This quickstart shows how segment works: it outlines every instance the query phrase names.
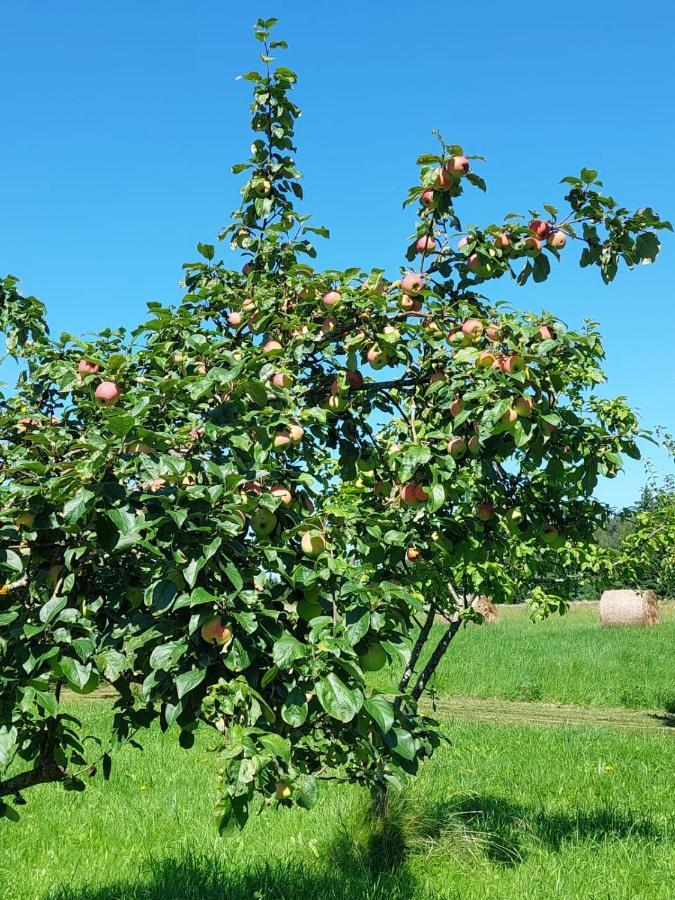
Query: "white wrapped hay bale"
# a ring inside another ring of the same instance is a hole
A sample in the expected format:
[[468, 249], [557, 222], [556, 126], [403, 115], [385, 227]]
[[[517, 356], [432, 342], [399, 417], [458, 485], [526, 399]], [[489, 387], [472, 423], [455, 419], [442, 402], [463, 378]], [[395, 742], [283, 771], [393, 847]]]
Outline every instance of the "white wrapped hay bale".
[[608, 590], [603, 593], [600, 602], [600, 619], [603, 626], [653, 626], [659, 623], [659, 609], [657, 597], [653, 592], [649, 590], [642, 592], [624, 589], [618, 590]]

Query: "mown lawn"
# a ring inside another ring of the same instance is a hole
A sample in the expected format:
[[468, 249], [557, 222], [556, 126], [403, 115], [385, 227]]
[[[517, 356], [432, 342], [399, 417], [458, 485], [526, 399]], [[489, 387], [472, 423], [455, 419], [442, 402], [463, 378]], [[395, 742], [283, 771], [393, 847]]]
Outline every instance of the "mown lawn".
[[[432, 684], [439, 694], [599, 705], [619, 707], [665, 709], [675, 713], [675, 602], [663, 606], [661, 623], [655, 628], [600, 628], [597, 604], [574, 605], [565, 616], [554, 616], [544, 622], [532, 623], [522, 607], [499, 607], [499, 621], [492, 625], [468, 626], [456, 636]], [[382, 673], [377, 680], [382, 686], [393, 683], [393, 673]], [[439, 635], [443, 629], [439, 625], [435, 630]]]
[[[420, 900], [435, 898], [669, 898], [675, 896], [675, 813], [672, 790], [675, 767], [675, 737], [665, 728], [663, 734], [623, 734], [601, 729], [454, 724], [449, 730], [453, 745], [439, 751], [382, 826], [372, 825], [367, 793], [355, 787], [329, 786], [314, 811], [282, 810], [255, 817], [241, 836], [219, 838], [211, 818], [218, 754], [208, 752], [211, 736], [201, 733], [194, 751], [179, 749], [175, 736], [152, 731], [144, 752], [121, 750], [109, 784], [95, 777], [87, 791], [77, 795], [49, 785], [32, 790], [20, 824], [0, 823], [0, 896], [17, 900], [141, 900], [245, 900], [317, 900], [377, 898]], [[101, 731], [109, 711], [109, 701], [79, 701], [73, 706]]]

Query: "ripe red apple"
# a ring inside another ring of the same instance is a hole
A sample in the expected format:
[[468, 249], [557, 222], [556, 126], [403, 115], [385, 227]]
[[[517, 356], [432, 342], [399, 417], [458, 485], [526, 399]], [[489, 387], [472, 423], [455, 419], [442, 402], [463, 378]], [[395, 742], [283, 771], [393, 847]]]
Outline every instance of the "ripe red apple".
[[366, 357], [369, 364], [375, 369], [380, 369], [386, 364], [387, 358], [386, 352], [376, 345], [373, 345], [368, 351]]
[[228, 314], [227, 319], [228, 324], [234, 327], [237, 327], [241, 325], [243, 320], [240, 312], [236, 311], [233, 311]]
[[556, 230], [551, 232], [548, 237], [547, 240], [548, 245], [556, 249], [561, 249], [565, 246], [566, 242], [566, 237], [565, 233], [560, 230]]
[[242, 492], [251, 494], [255, 496], [261, 496], [263, 488], [261, 480], [256, 479], [242, 484], [240, 488]]
[[106, 406], [113, 406], [118, 403], [121, 396], [119, 389], [116, 383], [111, 381], [102, 381], [96, 389], [95, 394], [96, 399], [102, 404]]
[[435, 249], [436, 243], [433, 237], [426, 235], [419, 238], [416, 243], [416, 250], [418, 254], [427, 254], [432, 253]]
[[401, 487], [400, 494], [402, 500], [405, 505], [415, 506], [419, 502], [417, 494], [416, 485], [409, 483]]
[[252, 263], [250, 262], [246, 262], [242, 267], [242, 273], [245, 277], [246, 276], [250, 275], [253, 271], [254, 268]]
[[535, 237], [527, 237], [524, 242], [524, 252], [527, 257], [535, 257], [540, 254], [543, 242]]
[[473, 318], [469, 318], [462, 323], [461, 330], [465, 337], [472, 342], [477, 341], [483, 333], [484, 328], [483, 324], [480, 320]]
[[273, 339], [266, 342], [263, 346], [263, 352], [268, 356], [277, 356], [283, 354], [283, 349], [282, 345], [278, 340]]
[[549, 223], [539, 219], [533, 219], [528, 226], [529, 230], [541, 241], [546, 240], [551, 230]]
[[454, 175], [460, 176], [468, 173], [470, 166], [469, 160], [465, 156], [462, 155], [458, 156], [452, 156], [446, 168]]
[[466, 452], [466, 442], [464, 438], [460, 437], [453, 437], [448, 441], [447, 448], [447, 452], [456, 460], [463, 458]]
[[545, 325], [540, 326], [537, 332], [537, 336], [542, 340], [547, 340], [554, 339], [556, 336], [554, 329], [549, 325], [543, 324]]
[[294, 381], [293, 376], [287, 373], [277, 372], [272, 376], [272, 384], [279, 389], [287, 389], [291, 387]]
[[220, 646], [224, 646], [232, 640], [232, 631], [228, 626], [223, 624], [221, 617], [218, 614], [208, 619], [201, 627], [201, 638], [208, 643]]
[[518, 416], [528, 418], [531, 416], [534, 406], [533, 399], [530, 397], [524, 396], [518, 398], [515, 403], [515, 409]]
[[482, 269], [483, 261], [480, 255], [476, 253], [473, 253], [469, 255], [467, 262], [469, 268], [472, 272], [477, 273]]
[[485, 333], [488, 340], [493, 343], [498, 343], [501, 339], [501, 335], [499, 326], [494, 323], [488, 325]]
[[406, 550], [406, 557], [409, 562], [415, 562], [419, 560], [422, 554], [420, 550], [414, 547], [411, 547]]
[[457, 248], [460, 252], [463, 248], [469, 244], [472, 238], [468, 236], [464, 236], [458, 241]]
[[341, 299], [341, 294], [337, 291], [333, 290], [326, 293], [323, 297], [323, 304], [327, 307], [331, 307], [336, 305], [340, 303]]
[[464, 401], [458, 397], [453, 400], [450, 405], [449, 410], [452, 417], [455, 417], [461, 413], [464, 408]]
[[320, 329], [323, 334], [328, 334], [335, 329], [337, 324], [335, 319], [331, 317], [326, 317], [321, 324]]
[[422, 305], [419, 297], [413, 297], [405, 295], [402, 295], [398, 302], [400, 309], [406, 312], [420, 312]]
[[415, 485], [415, 493], [417, 501], [420, 503], [426, 502], [428, 499], [428, 494], [424, 487], [420, 485]]
[[503, 232], [495, 237], [493, 243], [495, 247], [500, 250], [504, 253], [507, 253], [511, 248], [511, 240], [510, 236], [507, 232]]
[[279, 500], [281, 505], [287, 507], [291, 505], [293, 498], [291, 491], [285, 486], [280, 484], [276, 484], [269, 488], [271, 496], [272, 496]]
[[485, 502], [478, 505], [476, 509], [476, 516], [482, 521], [489, 521], [493, 517], [494, 513], [494, 507], [489, 503]]
[[348, 371], [345, 372], [345, 379], [347, 384], [350, 389], [359, 389], [363, 386], [364, 382], [363, 376], [359, 370]]
[[301, 541], [301, 547], [303, 552], [309, 556], [317, 556], [326, 549], [326, 541], [323, 535], [317, 530], [306, 531], [302, 534]]
[[92, 361], [82, 358], [79, 362], [77, 368], [77, 372], [82, 375], [87, 374], [97, 374], [100, 370], [100, 366]]
[[435, 199], [434, 191], [431, 189], [425, 189], [422, 193], [420, 199], [421, 203], [426, 207], [430, 207], [434, 205]]
[[401, 288], [404, 294], [410, 296], [414, 296], [419, 294], [423, 288], [423, 278], [421, 274], [409, 272], [409, 273], [405, 275], [401, 281]]

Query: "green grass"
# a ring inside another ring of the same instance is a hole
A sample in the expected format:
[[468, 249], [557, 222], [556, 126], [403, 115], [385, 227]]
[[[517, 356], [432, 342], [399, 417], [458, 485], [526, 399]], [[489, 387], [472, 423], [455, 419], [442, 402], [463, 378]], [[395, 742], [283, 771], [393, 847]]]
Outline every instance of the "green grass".
[[[675, 745], [672, 734], [624, 734], [602, 729], [465, 724], [451, 726], [452, 745], [441, 750], [386, 818], [373, 825], [367, 792], [353, 787], [327, 786], [318, 806], [309, 813], [286, 809], [255, 817], [241, 836], [218, 838], [211, 815], [218, 755], [207, 751], [211, 737], [200, 733], [194, 751], [178, 749], [175, 734], [150, 733], [144, 753], [124, 748], [108, 785], [97, 777], [83, 794], [66, 793], [55, 785], [33, 789], [19, 824], [0, 822], [0, 896], [20, 900], [141, 900], [210, 900], [374, 898], [426, 900], [444, 898], [664, 898], [675, 896], [675, 811], [672, 797]], [[109, 712], [108, 701], [77, 701], [76, 708], [101, 731]]]
[[[675, 713], [675, 603], [663, 607], [661, 624], [653, 628], [600, 628], [597, 604], [574, 605], [565, 616], [554, 616], [541, 623], [532, 623], [522, 607], [499, 607], [499, 620], [494, 625], [468, 626], [456, 636], [433, 681], [433, 687], [440, 694], [621, 707], [664, 709]], [[383, 686], [393, 682], [391, 674], [382, 673], [377, 682]], [[437, 626], [435, 630], [439, 635], [444, 628]]]

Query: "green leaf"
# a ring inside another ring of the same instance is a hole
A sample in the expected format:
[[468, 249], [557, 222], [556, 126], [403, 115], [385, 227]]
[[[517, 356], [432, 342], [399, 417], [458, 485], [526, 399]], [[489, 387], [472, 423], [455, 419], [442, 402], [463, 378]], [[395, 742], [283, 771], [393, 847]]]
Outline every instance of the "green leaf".
[[150, 657], [150, 665], [153, 670], [168, 670], [177, 662], [186, 650], [186, 644], [182, 641], [174, 641], [159, 645], [154, 648]]
[[305, 721], [308, 714], [308, 705], [305, 693], [300, 687], [294, 687], [287, 695], [281, 707], [281, 717], [285, 722], [293, 727], [300, 727]]
[[429, 498], [427, 502], [427, 508], [429, 512], [435, 512], [443, 506], [446, 500], [445, 489], [442, 484], [432, 484], [431, 486], [426, 488]]
[[59, 666], [63, 675], [75, 689], [83, 689], [87, 684], [92, 674], [92, 668], [91, 664], [84, 665], [77, 661], [69, 657], [62, 657], [59, 661]]
[[215, 249], [213, 245], [200, 242], [197, 245], [197, 249], [200, 254], [201, 255], [208, 260], [212, 260], [215, 253]]
[[303, 775], [295, 784], [297, 790], [296, 795], [298, 805], [308, 810], [315, 806], [319, 798], [319, 781], [312, 775]]
[[103, 672], [104, 678], [109, 681], [115, 681], [127, 667], [127, 661], [125, 656], [118, 651], [112, 648], [107, 648], [96, 656], [96, 664], [99, 670]]
[[296, 639], [291, 633], [285, 632], [273, 646], [272, 651], [273, 659], [276, 666], [281, 670], [291, 668], [294, 661], [307, 655], [309, 648]]
[[146, 605], [152, 608], [157, 613], [165, 612], [170, 608], [178, 593], [178, 589], [173, 581], [165, 580], [159, 580], [151, 585], [145, 590], [144, 595]]
[[359, 711], [363, 703], [363, 694], [358, 690], [350, 690], [333, 672], [321, 679], [316, 685], [317, 696], [322, 707], [330, 716], [345, 723], [350, 722]]
[[393, 753], [406, 760], [413, 760], [416, 755], [416, 744], [413, 735], [401, 728], [394, 728], [386, 734], [384, 739], [386, 744], [389, 746]]
[[52, 622], [65, 607], [69, 599], [65, 596], [54, 596], [42, 606], [39, 612], [40, 621], [46, 624]]
[[176, 691], [179, 699], [202, 683], [206, 675], [206, 669], [193, 669], [177, 676], [175, 680]]
[[3, 768], [7, 767], [17, 742], [18, 734], [17, 729], [13, 726], [10, 728], [4, 725], [0, 727], [0, 767]]
[[0, 568], [3, 568], [19, 574], [23, 571], [23, 565], [21, 557], [15, 551], [8, 549], [0, 549]]
[[290, 763], [291, 755], [291, 745], [290, 740], [274, 733], [266, 733], [259, 736], [259, 743], [269, 752], [275, 757], [282, 759], [286, 764]]
[[368, 714], [378, 725], [383, 733], [387, 733], [391, 730], [394, 720], [393, 706], [383, 695], [377, 695], [364, 700], [364, 709]]
[[111, 432], [118, 437], [125, 437], [136, 424], [136, 420], [134, 416], [130, 415], [117, 415], [112, 417], [108, 420], [107, 424]]
[[90, 490], [84, 487], [79, 489], [75, 495], [64, 504], [63, 513], [66, 524], [72, 524], [78, 521], [86, 512], [91, 501], [96, 495]]
[[371, 616], [369, 610], [362, 607], [358, 607], [347, 612], [345, 619], [345, 629], [350, 642], [352, 646], [356, 644], [363, 638], [370, 628]]

